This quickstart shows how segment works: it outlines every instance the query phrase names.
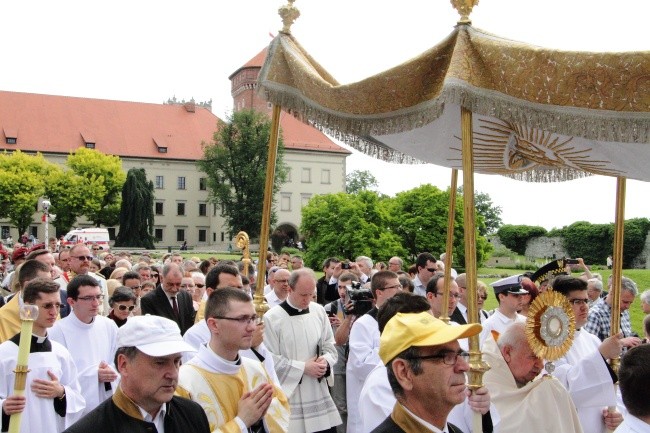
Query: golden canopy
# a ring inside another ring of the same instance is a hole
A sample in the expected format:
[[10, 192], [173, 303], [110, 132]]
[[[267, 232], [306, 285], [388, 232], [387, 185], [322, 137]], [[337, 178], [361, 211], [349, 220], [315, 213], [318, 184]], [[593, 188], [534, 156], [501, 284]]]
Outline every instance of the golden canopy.
[[259, 87], [267, 99], [367, 154], [389, 161], [408, 162], [422, 161], [452, 168], [461, 169], [460, 106], [474, 114], [474, 172], [500, 174], [528, 181], [560, 181], [595, 174], [650, 181], [650, 52], [597, 53], [550, 50], [502, 38], [460, 23], [447, 38], [421, 55], [389, 70], [352, 84], [341, 85], [310, 56], [290, 34], [281, 33], [272, 41], [267, 58], [259, 77]]

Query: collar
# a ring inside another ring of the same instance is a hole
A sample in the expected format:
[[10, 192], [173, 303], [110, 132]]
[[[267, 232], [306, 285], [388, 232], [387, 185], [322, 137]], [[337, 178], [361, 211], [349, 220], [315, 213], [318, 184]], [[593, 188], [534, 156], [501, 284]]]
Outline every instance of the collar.
[[209, 346], [209, 342], [205, 344], [202, 344], [199, 348], [198, 354], [195, 357], [199, 360], [198, 365], [194, 364], [196, 366], [226, 374], [232, 375], [237, 373], [241, 367], [241, 360], [238, 354], [236, 361], [231, 361], [223, 358], [216, 354]]
[[415, 415], [400, 403], [396, 402], [391, 416], [392, 420], [401, 428], [406, 432], [424, 432], [428, 431], [436, 433], [448, 433], [447, 426], [442, 430], [423, 420]]
[[279, 305], [286, 311], [289, 316], [294, 316], [307, 314], [310, 312], [309, 308], [303, 309], [298, 309], [291, 305], [288, 298]]

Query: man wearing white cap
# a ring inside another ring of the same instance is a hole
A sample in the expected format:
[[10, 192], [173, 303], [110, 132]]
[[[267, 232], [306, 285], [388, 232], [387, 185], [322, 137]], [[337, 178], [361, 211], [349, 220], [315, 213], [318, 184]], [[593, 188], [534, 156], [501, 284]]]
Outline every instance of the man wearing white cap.
[[174, 321], [158, 316], [147, 315], [132, 317], [118, 330], [115, 364], [121, 376], [121, 382], [114, 394], [72, 426], [64, 433], [116, 433], [120, 432], [139, 433], [181, 433], [190, 432], [209, 433], [210, 429], [206, 416], [200, 405], [189, 400], [174, 395], [177, 383], [182, 352], [195, 350], [182, 340], [178, 326]]
[[499, 304], [494, 313], [487, 319], [483, 323], [483, 330], [480, 335], [481, 345], [491, 333], [496, 334], [495, 339], [511, 324], [517, 322], [525, 323], [526, 317], [516, 312], [521, 310], [524, 301], [522, 295], [529, 293], [521, 285], [521, 275], [515, 275], [497, 281], [491, 284], [494, 289], [495, 295]]
[[372, 433], [429, 432], [439, 433], [444, 432], [455, 433], [462, 432], [459, 428], [447, 422], [447, 417], [453, 408], [464, 401], [466, 396], [465, 374], [469, 369], [468, 359], [469, 353], [462, 351], [457, 340], [479, 334], [482, 325], [475, 324], [450, 326], [435, 318], [428, 312], [420, 313], [397, 313], [386, 325], [380, 337], [379, 357], [386, 366], [389, 382], [397, 400], [392, 413]]

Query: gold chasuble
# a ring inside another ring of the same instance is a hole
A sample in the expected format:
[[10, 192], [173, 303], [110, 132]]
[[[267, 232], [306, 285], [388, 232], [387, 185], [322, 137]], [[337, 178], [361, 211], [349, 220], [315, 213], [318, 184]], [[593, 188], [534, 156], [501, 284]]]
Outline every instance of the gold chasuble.
[[270, 433], [288, 432], [289, 418], [289, 404], [283, 391], [275, 386], [261, 363], [248, 358], [240, 357], [238, 364], [231, 363], [219, 357], [207, 346], [202, 345], [197, 356], [187, 363], [181, 366], [178, 385], [176, 391], [177, 395], [190, 399], [200, 404], [206, 413], [212, 431], [227, 433], [241, 433], [243, 423], [238, 423], [236, 419], [239, 401], [243, 394], [252, 390], [264, 383], [268, 383], [274, 386], [272, 402], [263, 419], [265, 430]]

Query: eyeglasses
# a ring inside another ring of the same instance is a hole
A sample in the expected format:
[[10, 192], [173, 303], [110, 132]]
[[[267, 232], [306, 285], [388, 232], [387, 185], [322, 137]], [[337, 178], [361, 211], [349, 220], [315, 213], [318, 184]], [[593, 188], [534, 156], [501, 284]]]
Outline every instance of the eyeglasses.
[[432, 273], [438, 272], [437, 271], [437, 269], [435, 268], [426, 268], [426, 270]]
[[483, 300], [487, 300], [488, 296], [486, 295], [479, 295], [478, 298]]
[[194, 288], [195, 286], [196, 285], [181, 284], [181, 286], [180, 287], [184, 289], [190, 288]]
[[120, 311], [124, 311], [128, 309], [128, 311], [133, 311], [135, 307], [134, 305], [129, 306], [125, 305], [119, 305], [117, 306]]
[[288, 283], [289, 280], [287, 279], [280, 280], [276, 279], [274, 281], [281, 284], [285, 284]]
[[205, 285], [203, 284], [197, 284], [199, 283], [195, 284], [196, 287], [201, 289], [205, 287]]
[[568, 301], [571, 305], [576, 306], [588, 305], [588, 298], [576, 298], [574, 299], [568, 299]]
[[222, 319], [232, 321], [236, 321], [240, 323], [241, 324], [249, 325], [250, 324], [259, 324], [261, 320], [257, 315], [254, 315], [250, 316], [245, 316], [234, 318], [222, 316], [215, 316], [216, 319]]
[[[461, 295], [459, 294], [454, 294], [450, 293], [449, 295], [450, 299], [452, 297], [456, 299], [456, 300], [460, 300], [461, 299]], [[442, 293], [436, 293], [438, 292], [434, 293], [434, 296], [438, 296], [438, 295], [442, 296], [444, 294]]]
[[446, 351], [436, 354], [432, 355], [420, 356], [414, 356], [405, 359], [412, 360], [423, 360], [442, 359], [445, 365], [455, 365], [460, 356], [465, 362], [468, 362], [470, 356], [469, 352], [463, 351], [462, 350], [457, 352], [450, 351]]
[[83, 256], [69, 256], [72, 258], [79, 259], [77, 260], [84, 261], [91, 261], [93, 260], [93, 256], [87, 256], [81, 255]]
[[379, 290], [390, 290], [388, 289], [401, 290], [402, 288], [403, 287], [399, 284], [391, 286], [389, 286], [385, 287]]
[[41, 307], [46, 310], [52, 310], [53, 308], [57, 310], [60, 310], [62, 306], [62, 304], [61, 303], [57, 303], [49, 302], [51, 303], [46, 303], [40, 306]]
[[93, 296], [89, 296], [79, 297], [76, 299], [79, 301], [89, 301], [89, 302], [94, 300], [101, 301], [104, 299], [104, 295], [100, 294], [100, 295]]
[[159, 274], [157, 273], [155, 273], [151, 275], [151, 278], [158, 278]]

